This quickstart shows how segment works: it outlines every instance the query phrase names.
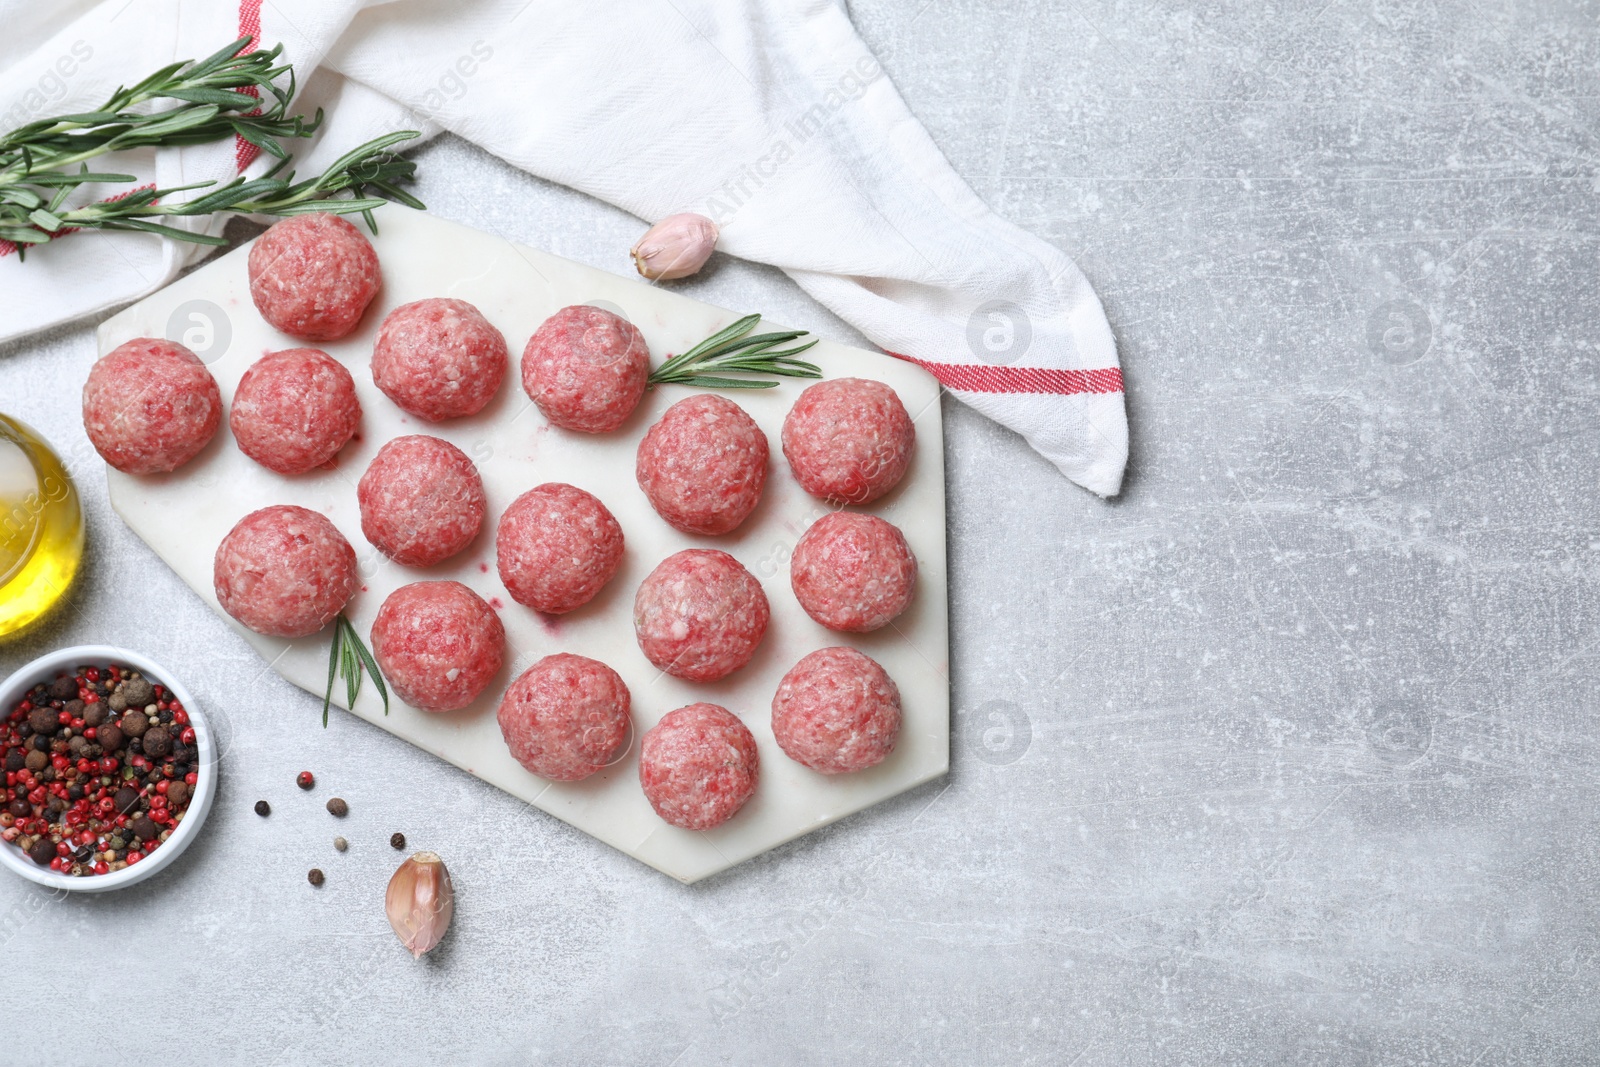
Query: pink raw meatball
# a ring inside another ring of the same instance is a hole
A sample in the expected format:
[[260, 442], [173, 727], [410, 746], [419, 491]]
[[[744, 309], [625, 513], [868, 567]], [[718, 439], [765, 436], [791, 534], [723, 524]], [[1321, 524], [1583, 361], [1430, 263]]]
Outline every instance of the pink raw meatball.
[[513, 757], [529, 772], [554, 781], [576, 781], [594, 774], [615, 760], [629, 728], [630, 694], [620, 675], [601, 662], [562, 652], [539, 660], [516, 680], [504, 696], [497, 712], [498, 723]]
[[352, 332], [382, 285], [378, 258], [369, 241], [347, 220], [327, 213], [292, 216], [273, 225], [255, 241], [248, 255], [248, 274], [252, 299], [265, 320], [275, 328], [294, 337], [315, 341], [337, 340]]
[[353, 547], [325, 516], [298, 506], [281, 505], [257, 510], [239, 521], [218, 546], [214, 561], [214, 590], [222, 609], [245, 626], [269, 637], [296, 638], [318, 632], [342, 610], [358, 588], [357, 560]]
[[808, 529], [797, 544], [790, 564], [791, 586], [802, 607], [816, 622], [837, 631], [864, 632], [881, 628], [905, 610], [913, 598], [918, 564], [899, 528], [876, 516], [836, 511], [821, 518]]
[[480, 475], [471, 460], [455, 446], [434, 436], [410, 435], [391, 440], [377, 453], [357, 486], [363, 533], [369, 541], [393, 561], [410, 566], [431, 566], [463, 550], [476, 537], [486, 512], [486, 498]]
[[817, 383], [804, 390], [787, 416], [782, 432], [782, 448], [797, 482], [810, 494], [826, 500], [862, 504], [883, 496], [901, 480], [909, 465], [915, 439], [914, 425], [896, 392], [884, 383], [870, 379], [842, 378]]
[[635, 409], [643, 395], [649, 371], [649, 351], [642, 335], [630, 322], [604, 309], [585, 305], [565, 307], [544, 322], [525, 346], [521, 368], [523, 388], [549, 421], [556, 426], [587, 433], [606, 433], [619, 427]]
[[362, 413], [352, 376], [344, 366], [316, 348], [297, 348], [267, 354], [246, 370], [236, 389], [229, 415], [230, 428], [241, 451], [263, 466], [284, 475], [299, 475], [328, 463], [357, 431]]
[[622, 561], [624, 546], [623, 531], [609, 510], [594, 495], [565, 483], [546, 483], [520, 495], [501, 517], [496, 534], [497, 566], [502, 581], [515, 601], [551, 615], [569, 612], [590, 601], [616, 573]]
[[736, 814], [755, 792], [759, 776], [759, 757], [755, 740], [749, 729], [727, 709], [708, 703], [696, 703], [667, 713], [642, 739], [639, 772], [642, 789], [657, 814], [669, 824], [688, 830], [709, 830], [726, 822]]
[[403, 410], [432, 422], [475, 414], [488, 404], [501, 385], [508, 361], [508, 350], [503, 335], [471, 304], [460, 299], [432, 298], [405, 304], [391, 312], [384, 320], [372, 355], [371, 371], [378, 388]]
[[713, 681], [729, 675], [749, 662], [765, 634], [770, 616], [769, 604], [758, 581], [732, 556], [719, 550], [683, 550], [667, 558], [641, 583], [635, 598], [634, 621], [638, 643], [649, 661], [670, 675], [692, 681]]
[[371, 628], [371, 650], [386, 679], [405, 703], [429, 712], [453, 711], [467, 706], [476, 699], [502, 667], [505, 642], [503, 623], [489, 605], [466, 585], [452, 581], [423, 581], [400, 587], [386, 598]]
[[128, 474], [167, 473], [189, 461], [208, 444], [221, 422], [222, 402], [216, 381], [197, 356], [181, 344], [156, 338], [137, 338], [118, 346], [93, 365], [83, 390], [82, 407], [85, 430], [96, 450], [108, 464]]
[[876, 661], [851, 648], [834, 647], [818, 650], [801, 659], [781, 680], [772, 704], [772, 729], [779, 746], [794, 760], [821, 773], [831, 775], [858, 771], [880, 764], [895, 748], [902, 721], [900, 694], [894, 682]]
[[769, 450], [766, 436], [750, 416], [734, 402], [715, 394], [699, 394], [674, 403], [646, 434], [637, 449], [636, 478], [654, 508], [672, 527], [691, 534], [719, 535], [733, 530], [753, 511], [761, 497], [767, 473]]

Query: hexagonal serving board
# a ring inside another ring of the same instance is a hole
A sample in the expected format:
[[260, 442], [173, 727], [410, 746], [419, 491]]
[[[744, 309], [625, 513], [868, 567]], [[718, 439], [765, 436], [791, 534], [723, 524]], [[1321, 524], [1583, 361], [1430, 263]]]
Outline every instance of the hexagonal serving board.
[[[900, 525], [921, 564], [914, 605], [890, 626], [867, 635], [834, 634], [808, 619], [788, 587], [788, 557], [797, 539], [828, 508], [799, 489], [780, 454], [781, 420], [806, 383], [730, 393], [766, 431], [774, 456], [763, 501], [741, 528], [724, 538], [693, 537], [674, 530], [655, 514], [634, 481], [634, 450], [649, 425], [690, 390], [676, 385], [653, 389], [623, 428], [610, 435], [578, 435], [548, 425], [520, 388], [519, 351], [541, 322], [564, 305], [593, 302], [621, 312], [642, 330], [656, 363], [733, 321], [737, 314], [408, 209], [393, 206], [378, 213], [384, 288], [354, 335], [322, 347], [352, 370], [364, 412], [362, 430], [328, 469], [291, 479], [268, 471], [239, 452], [225, 424], [199, 458], [169, 476], [135, 477], [108, 470], [110, 501], [129, 526], [288, 681], [320, 697], [325, 687], [331, 630], [291, 642], [257, 635], [221, 613], [211, 585], [214, 548], [238, 519], [259, 507], [290, 502], [325, 513], [357, 548], [364, 585], [346, 611], [364, 638], [385, 596], [404, 583], [429, 579], [461, 580], [499, 609], [508, 635], [508, 665], [477, 702], [457, 713], [429, 714], [392, 700], [388, 716], [368, 683], [352, 712], [687, 884], [946, 772], [948, 764], [948, 627], [941, 416], [935, 379], [903, 360], [823, 341], [808, 354], [828, 376], [877, 377], [895, 388], [914, 417], [918, 443], [910, 472], [893, 493], [864, 509]], [[761, 581], [772, 607], [772, 626], [752, 663], [721, 682], [697, 685], [662, 674], [647, 661], [635, 642], [630, 609], [638, 583], [662, 558], [687, 547], [716, 547], [732, 553]], [[538, 659], [562, 650], [605, 661], [622, 675], [632, 692], [634, 728], [626, 757], [582, 783], [551, 783], [526, 771], [509, 756], [494, 711], [509, 681]], [[490, 503], [484, 528], [466, 552], [433, 568], [407, 568], [385, 560], [362, 536], [354, 486], [382, 443], [405, 433], [429, 433], [453, 442], [476, 461]], [[405, 414], [375, 388], [367, 365], [383, 315], [405, 302], [443, 295], [471, 301], [505, 334], [513, 359], [495, 401], [477, 416], [433, 425]], [[788, 759], [772, 738], [769, 705], [782, 674], [812, 649], [851, 644], [880, 662], [899, 685], [906, 719], [897, 749], [882, 765], [855, 775], [824, 777]], [[618, 518], [628, 543], [622, 570], [593, 602], [563, 617], [542, 616], [512, 601], [495, 572], [494, 524], [516, 495], [544, 481], [568, 481], [597, 495]], [[755, 797], [729, 823], [705, 833], [680, 830], [657, 818], [637, 783], [638, 736], [673, 709], [702, 699], [728, 707], [751, 727], [761, 752], [761, 780]], [[303, 344], [270, 328], [256, 312], [248, 293], [246, 249], [240, 247], [106, 321], [97, 333], [101, 353], [137, 336], [164, 336], [187, 343], [207, 360], [228, 403], [244, 370], [265, 352]], [[310, 701], [292, 711], [314, 726], [318, 708]]]

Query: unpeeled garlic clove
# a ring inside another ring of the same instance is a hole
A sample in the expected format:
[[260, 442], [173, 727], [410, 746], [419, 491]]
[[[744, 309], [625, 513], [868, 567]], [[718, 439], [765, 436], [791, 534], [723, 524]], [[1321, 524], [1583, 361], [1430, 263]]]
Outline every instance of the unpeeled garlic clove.
[[424, 851], [413, 855], [403, 862], [392, 877], [386, 891], [386, 913], [393, 929], [406, 948], [417, 958], [434, 948], [444, 937], [453, 916], [453, 886], [447, 867], [436, 853]]
[[666, 217], [650, 228], [630, 250], [637, 270], [644, 278], [652, 280], [673, 280], [689, 276], [699, 271], [714, 250], [719, 234], [718, 226], [708, 217], [691, 213], [682, 213]]

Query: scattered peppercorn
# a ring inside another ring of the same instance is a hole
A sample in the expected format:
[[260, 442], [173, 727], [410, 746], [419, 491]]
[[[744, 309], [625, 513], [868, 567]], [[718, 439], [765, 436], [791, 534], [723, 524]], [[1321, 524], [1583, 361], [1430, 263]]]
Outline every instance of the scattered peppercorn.
[[391, 847], [397, 850], [403, 850], [406, 846], [406, 840], [403, 833], [397, 832], [391, 835], [390, 842]]
[[315, 778], [311, 771], [302, 771], [297, 775], [296, 782], [299, 787], [304, 790], [310, 790], [315, 785]]
[[343, 836], [336, 836], [334, 839], [334, 846], [337, 851], [342, 852], [346, 851], [348, 847], [348, 842]]
[[262, 799], [257, 801], [254, 806], [254, 811], [258, 816], [265, 817], [270, 814], [271, 808], [269, 804], [266, 800]]
[[312, 886], [319, 887], [324, 884], [325, 878], [324, 874], [320, 869], [312, 868], [308, 873], [308, 880]]
[[347, 814], [349, 809], [346, 801], [339, 797], [335, 797], [328, 800], [326, 807], [328, 812], [337, 817], [343, 817]]

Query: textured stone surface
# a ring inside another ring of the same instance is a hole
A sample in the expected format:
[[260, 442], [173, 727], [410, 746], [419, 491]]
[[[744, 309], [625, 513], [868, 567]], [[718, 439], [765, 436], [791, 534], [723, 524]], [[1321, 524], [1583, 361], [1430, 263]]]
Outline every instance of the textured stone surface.
[[[108, 899], [57, 901], [15, 878], [0, 879], [0, 960], [22, 961], [37, 1004], [73, 995], [77, 958], [138, 975], [141, 996], [187, 1007], [193, 1034], [228, 1032], [231, 1050], [252, 1061], [566, 1063], [1579, 1064], [1600, 1044], [1595, 682], [1599, 376], [1595, 247], [1600, 40], [1594, 5], [1353, 2], [1297, 6], [864, 0], [853, 14], [941, 148], [987, 201], [1075, 254], [1105, 297], [1129, 379], [1134, 458], [1124, 498], [1106, 505], [1063, 481], [1010, 434], [948, 403], [955, 743], [951, 776], [688, 890], [347, 715], [320, 730], [314, 701], [274, 676], [108, 513], [99, 464], [79, 461], [95, 553], [71, 607], [40, 633], [0, 649], [0, 667], [67, 640], [129, 642], [186, 673], [201, 700], [224, 711], [225, 773], [208, 832], [165, 877]], [[422, 150], [423, 197], [437, 213], [620, 272], [641, 223], [447, 141]], [[89, 330], [76, 327], [0, 354], [0, 404], [82, 456], [75, 393], [94, 353]], [[460, 894], [453, 934], [420, 965], [400, 950], [380, 912], [392, 830], [448, 858]], [[721, 259], [687, 291], [857, 341], [774, 271]], [[216, 1062], [182, 1039], [122, 1026], [103, 1045], [127, 1061]], [[352, 807], [337, 825], [321, 808], [335, 791]], [[318, 772], [315, 794], [292, 787], [302, 766]], [[14, 1042], [0, 1060], [40, 1061]], [[142, 933], [173, 931], [160, 951]]]

